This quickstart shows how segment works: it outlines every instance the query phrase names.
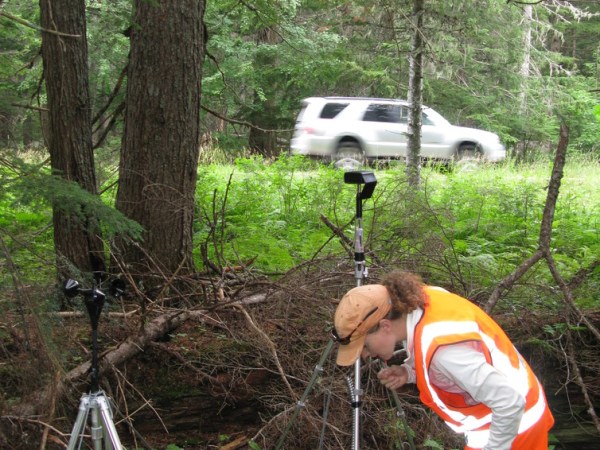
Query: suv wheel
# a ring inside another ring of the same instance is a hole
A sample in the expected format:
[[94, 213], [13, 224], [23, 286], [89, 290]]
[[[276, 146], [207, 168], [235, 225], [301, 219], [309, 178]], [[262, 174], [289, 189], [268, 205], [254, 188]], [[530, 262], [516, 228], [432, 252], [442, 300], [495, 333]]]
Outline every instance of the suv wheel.
[[481, 162], [482, 158], [482, 154], [477, 145], [475, 144], [462, 144], [458, 149], [456, 156], [456, 160], [455, 164], [461, 171], [465, 171], [476, 170], [479, 166]]
[[365, 164], [365, 156], [358, 142], [352, 141], [348, 141], [346, 142], [341, 142], [332, 156], [332, 161], [335, 167], [350, 170], [356, 169]]

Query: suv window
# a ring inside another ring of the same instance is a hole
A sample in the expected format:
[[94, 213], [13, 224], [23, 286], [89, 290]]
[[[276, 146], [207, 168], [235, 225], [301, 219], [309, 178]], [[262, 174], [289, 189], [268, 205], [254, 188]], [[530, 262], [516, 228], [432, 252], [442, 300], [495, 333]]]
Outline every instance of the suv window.
[[421, 117], [422, 123], [422, 125], [435, 125], [433, 121], [427, 117], [428, 116], [424, 113], [423, 112]]
[[324, 105], [324, 106], [318, 118], [325, 119], [333, 119], [342, 111], [348, 106], [348, 103], [328, 103]]
[[407, 106], [402, 106], [400, 109], [400, 118], [399, 122], [403, 124], [407, 124], [409, 122], [410, 110]]
[[385, 104], [381, 104], [373, 103], [368, 106], [363, 117], [363, 121], [379, 122], [394, 123], [400, 123], [400, 105]]
[[[409, 121], [410, 111], [409, 107], [403, 105], [400, 109], [400, 118], [399, 123], [406, 124], [408, 124]], [[423, 112], [421, 116], [422, 125], [434, 125], [434, 122]]]

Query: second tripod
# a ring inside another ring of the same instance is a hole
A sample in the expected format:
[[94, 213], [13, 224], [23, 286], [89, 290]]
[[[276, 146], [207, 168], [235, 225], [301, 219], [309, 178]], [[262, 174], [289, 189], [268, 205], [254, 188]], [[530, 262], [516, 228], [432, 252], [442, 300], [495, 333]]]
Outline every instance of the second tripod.
[[89, 419], [90, 427], [90, 437], [94, 450], [122, 450], [122, 446], [114, 424], [112, 419], [113, 415], [110, 405], [110, 399], [105, 395], [103, 391], [96, 392], [83, 395], [81, 399], [77, 418], [73, 428], [67, 450], [73, 450], [81, 448], [83, 442], [85, 426]]
[[[89, 421], [90, 436], [93, 450], [123, 450], [122, 446], [113, 421], [113, 416], [109, 398], [99, 388], [98, 345], [98, 322], [106, 297], [104, 293], [95, 287], [91, 289], [82, 289], [77, 281], [70, 279], [65, 284], [64, 293], [71, 298], [80, 294], [84, 296], [84, 301], [89, 314], [92, 328], [92, 352], [91, 375], [91, 386], [90, 393], [84, 394], [81, 398], [77, 417], [72, 430], [67, 450], [81, 449], [83, 443], [86, 425]], [[115, 297], [121, 296], [124, 286], [117, 281], [111, 285], [111, 294]]]

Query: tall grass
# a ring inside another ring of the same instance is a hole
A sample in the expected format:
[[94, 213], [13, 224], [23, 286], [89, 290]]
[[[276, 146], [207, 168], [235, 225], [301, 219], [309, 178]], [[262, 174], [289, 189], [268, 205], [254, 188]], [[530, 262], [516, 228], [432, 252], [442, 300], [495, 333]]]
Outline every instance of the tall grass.
[[[519, 167], [509, 163], [485, 167], [469, 172], [443, 172], [430, 168], [424, 168], [422, 188], [417, 191], [407, 185], [402, 165], [374, 170], [378, 182], [373, 198], [364, 202], [364, 224], [369, 266], [375, 271], [401, 267], [418, 271], [429, 281], [445, 286], [473, 298], [482, 297], [535, 250], [552, 166], [551, 161], [540, 161]], [[212, 155], [213, 162], [199, 166], [194, 229], [194, 254], [197, 266], [201, 271], [209, 261], [221, 266], [251, 263], [256, 270], [275, 275], [316, 257], [348, 258], [348, 250], [322, 217], [353, 240], [356, 186], [344, 184], [341, 171], [298, 157], [282, 157], [274, 161], [245, 156], [232, 161]], [[567, 163], [556, 210], [552, 240], [553, 255], [563, 276], [567, 280], [596, 261], [600, 252], [600, 185], [598, 161], [572, 159]], [[19, 192], [4, 192], [0, 199], [0, 227], [13, 257], [25, 280], [39, 280], [52, 264], [51, 210], [40, 202], [19, 204]], [[557, 292], [547, 269], [541, 263], [523, 279], [513, 295], [515, 303], [522, 296], [535, 304], [546, 305], [553, 302]], [[594, 295], [600, 284], [600, 275], [596, 271], [578, 291], [578, 301], [587, 306], [598, 306], [599, 300]], [[105, 193], [105, 202], [111, 205], [114, 189]]]
[[[434, 169], [423, 169], [423, 188], [418, 192], [407, 185], [402, 166], [374, 171], [378, 182], [373, 198], [365, 202], [364, 223], [368, 249], [375, 258], [370, 263], [384, 267], [404, 267], [419, 271], [430, 281], [444, 285], [473, 298], [483, 295], [536, 250], [552, 162], [540, 161], [526, 166], [515, 166], [509, 163], [483, 167], [476, 171], [443, 173]], [[255, 267], [270, 273], [282, 272], [316, 256], [343, 256], [345, 251], [339, 240], [320, 218], [324, 215], [352, 239], [356, 187], [344, 184], [342, 172], [298, 158], [285, 157], [271, 163], [255, 158], [240, 159], [233, 165], [214, 165], [201, 167], [197, 200], [199, 215], [196, 228], [196, 242], [207, 245], [209, 257], [233, 264], [253, 259]], [[555, 215], [552, 245], [555, 258], [563, 275], [567, 280], [596, 260], [600, 250], [600, 196], [597, 161], [574, 160], [567, 164]], [[531, 302], [545, 305], [555, 295], [554, 284], [546, 268], [542, 264], [530, 273], [515, 292], [515, 302], [526, 288]], [[581, 301], [589, 305], [597, 304], [593, 294], [582, 291]], [[599, 283], [597, 275], [588, 282]], [[214, 227], [207, 226], [211, 217]]]

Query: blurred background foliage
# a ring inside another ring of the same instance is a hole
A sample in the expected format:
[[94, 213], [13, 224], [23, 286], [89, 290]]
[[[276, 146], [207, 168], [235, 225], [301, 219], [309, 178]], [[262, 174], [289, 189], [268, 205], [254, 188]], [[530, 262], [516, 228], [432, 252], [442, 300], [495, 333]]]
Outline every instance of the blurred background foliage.
[[[302, 98], [321, 95], [406, 97], [408, 85], [408, 56], [411, 32], [410, 22], [411, 0], [344, 1], [323, 1], [263, 0], [250, 4], [228, 0], [207, 1], [204, 20], [207, 42], [202, 87], [202, 115], [203, 147], [218, 146], [230, 153], [246, 148], [270, 157], [287, 150], [292, 128]], [[424, 35], [426, 41], [424, 103], [437, 109], [454, 124], [478, 127], [498, 132], [513, 154], [532, 160], [557, 140], [556, 112], [569, 119], [572, 131], [571, 145], [581, 153], [599, 155], [600, 125], [597, 114], [600, 79], [600, 4], [583, 0], [536, 2], [529, 17], [525, 4], [494, 0], [483, 2], [451, 2], [432, 0], [427, 2]], [[39, 7], [28, 0], [13, 0], [2, 3], [0, 21], [0, 147], [20, 149], [44, 146], [39, 109], [45, 104], [40, 55]], [[116, 112], [108, 137], [100, 143], [109, 154], [118, 152], [120, 141], [125, 79], [109, 109], [97, 115], [110, 97], [127, 63], [131, 17], [131, 1], [87, 1], [87, 25], [89, 45], [90, 86], [97, 139]], [[263, 146], [265, 134], [275, 144], [267, 149]]]

